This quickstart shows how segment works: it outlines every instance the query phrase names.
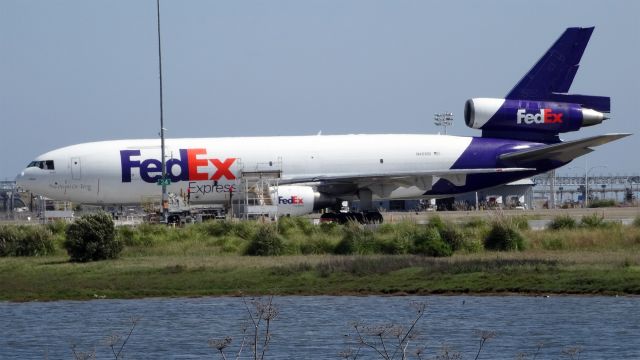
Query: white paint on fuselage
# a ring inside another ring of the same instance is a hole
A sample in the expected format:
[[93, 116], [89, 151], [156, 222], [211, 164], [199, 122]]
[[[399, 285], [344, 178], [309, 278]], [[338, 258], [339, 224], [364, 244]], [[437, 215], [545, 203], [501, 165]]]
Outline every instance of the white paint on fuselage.
[[[180, 149], [206, 149], [206, 155], [197, 158], [214, 158], [222, 161], [235, 158], [230, 168], [236, 180], [221, 176], [215, 185], [211, 178], [217, 170], [211, 162], [197, 168], [199, 173], [207, 172], [209, 180], [197, 181], [177, 181], [168, 186], [168, 191], [177, 194], [186, 194], [191, 187], [191, 203], [221, 203], [229, 200], [229, 187], [239, 185], [239, 172], [282, 168], [282, 179], [289, 180], [319, 176], [329, 177], [449, 169], [471, 142], [472, 137], [463, 137], [440, 135], [324, 135], [318, 136], [249, 137], [237, 138], [191, 138], [166, 140], [166, 160], [180, 157]], [[131, 158], [135, 160], [160, 159], [160, 141], [156, 139], [106, 141], [87, 143], [61, 148], [38, 156], [36, 160], [54, 160], [55, 170], [45, 170], [33, 167], [25, 169], [17, 179], [21, 186], [49, 198], [80, 203], [128, 204], [156, 200], [160, 197], [160, 185], [142, 181], [139, 168], [133, 168], [131, 182], [122, 182], [121, 159], [120, 150], [140, 150], [141, 155]], [[414, 198], [422, 195], [424, 190], [411, 187], [396, 189], [389, 198]], [[180, 166], [173, 166], [173, 174], [177, 175]]]

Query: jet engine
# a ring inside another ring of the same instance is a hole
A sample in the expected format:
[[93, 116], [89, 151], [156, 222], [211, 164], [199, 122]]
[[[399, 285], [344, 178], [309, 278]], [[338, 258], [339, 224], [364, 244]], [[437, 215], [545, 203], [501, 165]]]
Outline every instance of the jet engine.
[[308, 214], [316, 210], [334, 205], [336, 201], [335, 197], [316, 191], [313, 187], [309, 186], [295, 185], [284, 185], [271, 188], [271, 196], [273, 203], [278, 206], [278, 211], [279, 215], [290, 215], [294, 216]]
[[513, 132], [524, 131], [542, 133], [551, 133], [555, 134], [579, 130], [582, 127], [596, 125], [607, 119], [606, 115], [602, 112], [587, 108], [579, 104], [573, 103], [527, 100], [520, 100], [485, 98], [475, 98], [467, 100], [464, 113], [466, 125], [472, 128], [493, 131], [509, 131]]

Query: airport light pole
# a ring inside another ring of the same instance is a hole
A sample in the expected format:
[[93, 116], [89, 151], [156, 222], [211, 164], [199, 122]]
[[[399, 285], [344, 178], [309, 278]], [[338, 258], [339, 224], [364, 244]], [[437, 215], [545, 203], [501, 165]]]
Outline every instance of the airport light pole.
[[572, 167], [568, 168], [568, 170], [573, 168], [582, 169], [584, 170], [585, 174], [584, 178], [585, 180], [585, 191], [584, 208], [588, 207], [589, 192], [588, 179], [589, 174], [593, 169], [600, 168], [605, 168], [608, 166], [602, 165], [594, 166], [589, 168], [587, 167], [587, 163], [585, 160], [585, 167], [577, 166]]
[[165, 132], [163, 116], [163, 93], [162, 70], [161, 42], [160, 21], [160, 0], [156, 0], [157, 10], [157, 24], [158, 46], [159, 77], [160, 117], [160, 127], [161, 149], [161, 168], [162, 176], [160, 184], [162, 188], [162, 208], [163, 220], [166, 224], [168, 221], [168, 205], [166, 160], [165, 157], [165, 141], [164, 132]]
[[454, 114], [450, 112], [446, 112], [442, 113], [434, 113], [434, 124], [437, 126], [442, 126], [444, 131], [445, 136], [447, 133], [447, 129], [446, 131], [447, 126], [451, 126], [453, 122], [454, 118]]

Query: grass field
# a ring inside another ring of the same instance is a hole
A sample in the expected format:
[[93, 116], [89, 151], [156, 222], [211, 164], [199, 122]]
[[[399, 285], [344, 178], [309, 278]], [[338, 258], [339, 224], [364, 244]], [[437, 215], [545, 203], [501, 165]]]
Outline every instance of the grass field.
[[[140, 228], [120, 230], [119, 235], [127, 243], [120, 259], [85, 263], [70, 263], [61, 245], [64, 234], [54, 227], [55, 252], [45, 256], [0, 258], [0, 300], [22, 301], [37, 300], [154, 297], [159, 296], [192, 296], [258, 294], [290, 294], [313, 295], [370, 294], [513, 293], [536, 294], [640, 294], [640, 226], [595, 223], [592, 227], [580, 224], [571, 229], [532, 231], [523, 226], [520, 232], [525, 240], [525, 250], [498, 252], [484, 250], [482, 242], [491, 225], [482, 219], [470, 219], [467, 223], [455, 225], [460, 240], [452, 257], [434, 257], [412, 254], [411, 242], [401, 245], [420, 225], [410, 223], [382, 226], [372, 231], [331, 227], [319, 228], [303, 224], [281, 224], [279, 229], [284, 251], [282, 256], [242, 256], [255, 233], [254, 225], [204, 225], [181, 229], [171, 229], [146, 225]], [[335, 248], [346, 238], [363, 236], [363, 246], [354, 247], [349, 255], [335, 255]], [[522, 221], [510, 219], [516, 225]]]

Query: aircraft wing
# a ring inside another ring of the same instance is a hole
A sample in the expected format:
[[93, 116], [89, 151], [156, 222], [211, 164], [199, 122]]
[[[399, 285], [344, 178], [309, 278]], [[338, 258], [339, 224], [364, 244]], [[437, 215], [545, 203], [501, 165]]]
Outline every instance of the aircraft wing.
[[499, 158], [509, 164], [525, 164], [529, 162], [546, 159], [551, 160], [555, 160], [563, 162], [568, 162], [578, 157], [594, 151], [591, 147], [605, 144], [630, 135], [629, 133], [615, 133], [602, 135], [550, 145], [546, 145], [529, 149], [503, 154]]
[[332, 174], [316, 176], [305, 178], [282, 179], [279, 183], [280, 185], [291, 184], [313, 183], [322, 186], [327, 189], [333, 187], [338, 187], [345, 185], [354, 189], [363, 188], [368, 188], [374, 193], [382, 197], [386, 197], [394, 190], [399, 187], [408, 187], [415, 186], [426, 191], [431, 189], [432, 185], [439, 179], [445, 179], [458, 186], [463, 186], [466, 182], [467, 175], [476, 174], [517, 172], [532, 171], [536, 168], [510, 167], [508, 168], [488, 168], [466, 169], [450, 169], [422, 171], [391, 172], [362, 174], [362, 173], [332, 175]]

